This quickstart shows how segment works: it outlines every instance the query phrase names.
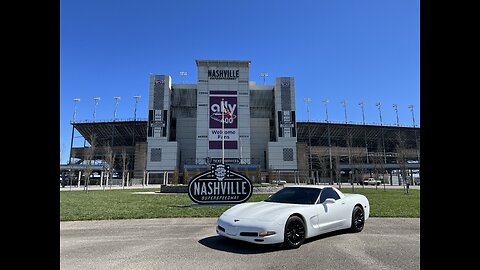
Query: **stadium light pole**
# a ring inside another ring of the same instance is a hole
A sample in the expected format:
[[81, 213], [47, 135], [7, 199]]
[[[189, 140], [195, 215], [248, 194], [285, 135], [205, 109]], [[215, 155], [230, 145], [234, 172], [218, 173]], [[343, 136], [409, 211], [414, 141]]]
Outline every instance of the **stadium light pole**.
[[[420, 164], [420, 151], [419, 151], [417, 135], [415, 127], [416, 127], [414, 115], [414, 105], [409, 105], [408, 107], [410, 110], [412, 114], [412, 118], [414, 130], [415, 139], [416, 145], [417, 159]], [[420, 174], [420, 171], [419, 172]]]
[[138, 101], [140, 100], [141, 96], [133, 96], [133, 97], [135, 101], [134, 117], [135, 122], [136, 121], [136, 117], [137, 109]]
[[381, 102], [376, 102], [376, 107], [377, 107], [379, 111], [380, 121], [381, 128], [382, 140], [383, 154], [384, 158], [384, 162], [386, 165], [386, 154], [384, 138], [383, 123], [381, 109], [382, 106]]
[[[113, 122], [117, 121], [116, 120], [116, 113], [119, 100], [120, 100], [120, 96], [114, 96], [115, 101], [114, 116]], [[112, 123], [112, 134], [111, 145], [113, 151], [114, 143], [115, 129], [115, 125], [116, 124]]]
[[412, 114], [413, 125], [414, 129], [416, 127], [414, 115], [414, 105], [409, 105], [408, 107], [410, 110]]
[[362, 113], [362, 122], [364, 126], [365, 124], [365, 120], [364, 107], [364, 103], [365, 102], [361, 101], [357, 104], [361, 107]]
[[182, 83], [184, 83], [184, 78], [189, 74], [185, 71], [181, 71], [179, 72], [181, 77], [182, 77]]
[[73, 120], [72, 122], [75, 122], [76, 118], [77, 104], [79, 101], [80, 103], [80, 98], [75, 98], [73, 99], [74, 103], [74, 107]]
[[[136, 120], [137, 106], [139, 99], [140, 101], [141, 96], [137, 95], [135, 96], [133, 96], [133, 98], [135, 101], [134, 118], [134, 127], [132, 133], [132, 146], [135, 147], [135, 142], [136, 124]], [[131, 168], [135, 168], [135, 159], [133, 159], [131, 163]]]
[[116, 120], [116, 114], [119, 101], [121, 98], [120, 96], [114, 96], [115, 101], [114, 116], [114, 123]]
[[311, 98], [308, 97], [303, 99], [306, 104], [307, 112], [308, 131], [308, 146], [309, 164], [309, 170], [310, 182], [313, 178], [313, 171], [311, 151], [311, 136], [310, 129], [311, 131], [310, 124], [310, 118], [309, 103], [311, 102]]
[[74, 136], [74, 124], [76, 120], [77, 103], [80, 102], [80, 98], [75, 98], [73, 99], [74, 103], [74, 109], [72, 123], [71, 143], [70, 148], [69, 158], [68, 165], [72, 164], [71, 163], [72, 155], [73, 142]]
[[341, 101], [341, 103], [344, 107], [345, 122], [346, 124], [348, 123], [347, 118], [347, 105], [348, 101], [345, 99]]
[[396, 121], [398, 127], [399, 125], [399, 121], [398, 110], [398, 106], [397, 104], [393, 104], [393, 107], [396, 113]]
[[379, 112], [380, 121], [380, 125], [383, 126], [383, 122], [382, 118], [381, 107], [381, 105], [382, 107], [381, 102], [376, 102], [376, 107], [378, 108]]
[[329, 100], [326, 98], [321, 101], [324, 103], [325, 107], [326, 117], [327, 127], [327, 131], [329, 150], [329, 163], [330, 169], [329, 167], [330, 175], [330, 183], [333, 184], [332, 165], [332, 159], [331, 144], [330, 131], [328, 115], [328, 104]]
[[269, 73], [263, 72], [259, 74], [261, 75], [259, 76], [263, 77], [263, 85], [267, 84], [266, 83], [266, 77], [270, 76], [267, 74]]
[[97, 121], [96, 120], [96, 107], [98, 104], [100, 100], [100, 97], [95, 97], [93, 98], [94, 100], [94, 107], [93, 118], [93, 122]]
[[[351, 167], [351, 150], [350, 146], [351, 142], [350, 130], [348, 126], [346, 126], [347, 130], [346, 143], [347, 141], [348, 154], [349, 172], [348, 171], [350, 182], [351, 180], [352, 188], [353, 186], [353, 181], [351, 178], [352, 174]], [[345, 124], [348, 125], [347, 114], [347, 105], [348, 101], [345, 99], [341, 101], [341, 103], [344, 107], [345, 120]]]
[[366, 161], [367, 165], [369, 163], [368, 148], [367, 134], [366, 130], [365, 121], [364, 107], [365, 103], [362, 101], [361, 101], [357, 104], [361, 107], [362, 113], [362, 122], [364, 126], [364, 136], [366, 152]]

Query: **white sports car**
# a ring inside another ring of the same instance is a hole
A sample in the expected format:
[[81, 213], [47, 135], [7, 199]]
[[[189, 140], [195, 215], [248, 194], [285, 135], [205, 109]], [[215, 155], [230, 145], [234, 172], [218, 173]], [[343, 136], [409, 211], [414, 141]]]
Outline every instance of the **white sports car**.
[[297, 248], [302, 245], [306, 238], [314, 237], [321, 234], [343, 229], [349, 229], [354, 232], [359, 232], [363, 230], [365, 221], [369, 216], [370, 208], [368, 199], [362, 194], [345, 194], [334, 187], [330, 186], [304, 185], [296, 185], [283, 188], [263, 201], [238, 204], [225, 211], [218, 219], [216, 230], [219, 235], [229, 238], [260, 244], [269, 244], [282, 243], [288, 248]]

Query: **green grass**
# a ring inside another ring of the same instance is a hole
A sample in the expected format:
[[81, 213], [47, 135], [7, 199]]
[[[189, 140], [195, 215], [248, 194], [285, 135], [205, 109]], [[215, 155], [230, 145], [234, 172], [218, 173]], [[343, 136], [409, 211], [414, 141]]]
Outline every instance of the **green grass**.
[[370, 205], [370, 217], [403, 217], [420, 218], [420, 190], [416, 190], [410, 189], [407, 195], [403, 189], [388, 189], [384, 192], [383, 187], [378, 187], [378, 189], [369, 188], [355, 187], [354, 193], [350, 188], [342, 188], [341, 191], [345, 193], [353, 193], [363, 194], [368, 198]]
[[[159, 189], [143, 189], [131, 190], [94, 190], [87, 193], [80, 191], [64, 191], [60, 192], [60, 221], [88, 220], [129, 219], [161, 218], [182, 217], [216, 217], [232, 206], [222, 206], [194, 205], [187, 194], [166, 195], [138, 194], [134, 194], [133, 192], [157, 191]], [[417, 190], [410, 190], [408, 195], [402, 190], [395, 190], [391, 189], [386, 191], [380, 188], [378, 190], [372, 189], [355, 188], [355, 193], [360, 193], [365, 195], [369, 199], [371, 207], [371, 211], [370, 215], [374, 217], [420, 217], [420, 192]], [[260, 201], [266, 198], [269, 194], [253, 194], [249, 202]], [[351, 193], [351, 188], [341, 189], [346, 193]]]

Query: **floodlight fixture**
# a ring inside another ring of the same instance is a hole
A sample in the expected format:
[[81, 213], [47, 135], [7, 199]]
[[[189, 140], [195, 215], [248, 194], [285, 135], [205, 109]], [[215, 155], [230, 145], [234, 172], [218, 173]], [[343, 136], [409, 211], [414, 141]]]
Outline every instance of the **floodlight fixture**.
[[265, 86], [266, 81], [266, 77], [270, 76], [269, 75], [268, 73], [264, 72], [260, 73], [260, 76], [263, 77], [263, 83]]
[[136, 122], [136, 118], [137, 106], [138, 102], [141, 97], [142, 96], [135, 95], [137, 96], [133, 96], [133, 97], [135, 101], [135, 106], [134, 115], [134, 119]]
[[189, 74], [185, 71], [180, 71], [179, 73], [182, 78], [182, 83], [184, 83], [184, 77], [188, 75]]
[[116, 114], [117, 108], [119, 101], [121, 98], [120, 96], [114, 96], [115, 102], [114, 117], [114, 121], [116, 121]]
[[73, 99], [74, 103], [74, 109], [73, 118], [73, 122], [75, 122], [76, 118], [77, 103], [80, 102], [80, 98], [75, 98]]
[[393, 104], [393, 107], [396, 112], [396, 120], [397, 126], [399, 126], [399, 122], [398, 109], [398, 104]]
[[361, 107], [362, 111], [362, 117], [363, 125], [365, 125], [365, 120], [364, 107], [365, 103], [362, 101], [361, 101], [357, 104]]

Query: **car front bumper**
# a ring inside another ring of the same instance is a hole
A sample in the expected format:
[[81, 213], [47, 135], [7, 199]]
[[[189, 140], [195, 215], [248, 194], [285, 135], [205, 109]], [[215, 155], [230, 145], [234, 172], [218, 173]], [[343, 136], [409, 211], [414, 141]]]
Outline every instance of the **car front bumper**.
[[[232, 239], [244, 241], [253, 243], [258, 244], [275, 244], [284, 242], [284, 235], [283, 231], [280, 226], [270, 226], [269, 227], [267, 223], [266, 226], [252, 225], [248, 220], [242, 219], [237, 222], [233, 222], [234, 218], [221, 216], [217, 221], [216, 232], [220, 235]], [[257, 233], [263, 231], [275, 231], [275, 235], [261, 236], [255, 235], [251, 233]], [[253, 235], [240, 235], [243, 233], [251, 234]]]

